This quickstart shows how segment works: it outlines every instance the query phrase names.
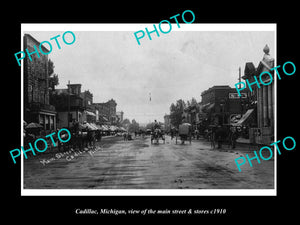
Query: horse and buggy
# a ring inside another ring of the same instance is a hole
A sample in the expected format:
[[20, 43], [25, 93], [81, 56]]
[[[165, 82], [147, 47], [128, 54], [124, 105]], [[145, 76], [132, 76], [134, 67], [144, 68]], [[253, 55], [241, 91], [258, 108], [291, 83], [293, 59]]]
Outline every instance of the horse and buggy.
[[165, 134], [163, 130], [159, 128], [155, 128], [151, 133], [151, 143], [152, 145], [154, 140], [155, 142], [153, 143], [159, 144], [159, 140], [162, 139], [164, 144], [165, 144]]

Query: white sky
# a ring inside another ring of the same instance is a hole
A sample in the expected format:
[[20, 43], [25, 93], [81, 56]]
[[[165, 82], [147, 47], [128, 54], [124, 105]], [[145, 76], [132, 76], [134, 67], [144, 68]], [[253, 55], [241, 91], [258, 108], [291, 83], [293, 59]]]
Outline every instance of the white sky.
[[[142, 45], [138, 45], [133, 34], [136, 31], [73, 31], [77, 40], [71, 45], [65, 45], [60, 37], [59, 41], [62, 49], [58, 50], [54, 40], [49, 39], [59, 34], [63, 35], [64, 31], [25, 31], [41, 42], [46, 40], [52, 42], [53, 51], [48, 56], [54, 63], [56, 72], [59, 76], [59, 84], [56, 88], [66, 88], [68, 81], [82, 84], [82, 91], [88, 90], [94, 94], [93, 102], [104, 102], [112, 98], [117, 102], [117, 111], [124, 111], [124, 117], [131, 120], [135, 118], [137, 122], [144, 123], [156, 120], [163, 121], [163, 116], [169, 113], [170, 105], [180, 99], [189, 100], [194, 97], [201, 102], [201, 92], [215, 85], [229, 85], [233, 88], [238, 78], [238, 70], [240, 66], [243, 74], [245, 62], [253, 62], [256, 67], [264, 54], [262, 50], [267, 43], [270, 48], [270, 55], [274, 58], [275, 42], [275, 32], [271, 31], [182, 31], [178, 30], [165, 34], [160, 33], [160, 38], [153, 32], [151, 42], [147, 36], [140, 40]], [[149, 24], [148, 30], [154, 26]], [[149, 101], [149, 93], [151, 93], [151, 101]]]

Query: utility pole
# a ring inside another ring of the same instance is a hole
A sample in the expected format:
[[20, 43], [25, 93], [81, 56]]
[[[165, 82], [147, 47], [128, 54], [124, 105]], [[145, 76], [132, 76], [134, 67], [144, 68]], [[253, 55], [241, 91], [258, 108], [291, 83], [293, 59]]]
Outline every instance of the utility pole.
[[68, 82], [68, 117], [67, 115], [68, 121], [68, 130], [70, 130], [70, 79]]
[[[239, 82], [239, 89], [241, 89], [241, 67], [239, 67], [239, 80], [238, 78]], [[240, 98], [241, 112], [241, 116], [242, 118], [243, 111], [242, 98], [242, 94], [238, 97]]]
[[239, 80], [238, 78], [239, 82], [239, 89], [241, 89], [241, 67], [239, 67]]

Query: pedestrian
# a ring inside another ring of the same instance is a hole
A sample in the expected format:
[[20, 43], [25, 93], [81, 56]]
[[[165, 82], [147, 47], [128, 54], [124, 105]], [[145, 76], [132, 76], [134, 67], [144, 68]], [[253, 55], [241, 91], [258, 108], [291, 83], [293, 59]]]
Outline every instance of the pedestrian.
[[91, 143], [91, 131], [89, 130], [87, 130], [87, 146], [85, 147], [90, 147]]
[[230, 138], [231, 144], [231, 148], [234, 149], [235, 149], [236, 145], [236, 141], [238, 137], [238, 133], [235, 128], [233, 128], [231, 134], [231, 140]]
[[214, 126], [209, 132], [210, 134], [209, 133], [209, 137], [211, 144], [211, 148], [215, 149], [216, 132]]
[[123, 137], [125, 142], [126, 141], [128, 140], [127, 132], [124, 132]]
[[96, 140], [95, 131], [92, 131], [91, 136], [91, 143], [93, 148], [95, 148], [96, 144]]
[[223, 135], [224, 131], [223, 133], [223, 127], [220, 125], [219, 125], [216, 130], [215, 137], [216, 135], [216, 140], [218, 145], [218, 149], [221, 149], [222, 148], [222, 144], [224, 133]]
[[98, 130], [98, 141], [101, 142], [102, 136], [102, 131]]
[[195, 131], [195, 137], [198, 141], [199, 137], [199, 130], [197, 128]]

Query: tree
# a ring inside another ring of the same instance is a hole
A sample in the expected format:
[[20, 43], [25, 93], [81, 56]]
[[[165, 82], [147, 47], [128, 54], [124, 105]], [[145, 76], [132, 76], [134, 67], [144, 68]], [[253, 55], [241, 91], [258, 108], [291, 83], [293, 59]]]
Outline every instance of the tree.
[[49, 76], [54, 73], [54, 69], [55, 67], [53, 61], [50, 60], [52, 59], [48, 59], [48, 76]]
[[188, 99], [187, 103], [187, 107], [197, 105], [198, 104], [196, 99], [193, 97], [192, 98], [190, 101]]
[[131, 132], [138, 132], [139, 130], [139, 123], [136, 122], [134, 118], [129, 126], [128, 131]]
[[53, 92], [55, 88], [55, 85], [56, 87], [59, 83], [58, 74], [56, 74], [54, 73], [54, 69], [55, 67], [53, 62], [49, 59], [48, 62], [48, 70], [49, 82], [49, 86]]
[[152, 129], [154, 125], [154, 122], [150, 122], [152, 123], [148, 123], [146, 126], [146, 129]]
[[170, 122], [173, 126], [178, 127], [182, 122], [182, 115], [186, 107], [186, 103], [182, 99], [178, 99], [180, 100], [177, 100], [176, 104], [172, 103], [170, 107]]
[[122, 126], [126, 129], [128, 129], [130, 125], [131, 124], [129, 119], [125, 118], [121, 123]]

